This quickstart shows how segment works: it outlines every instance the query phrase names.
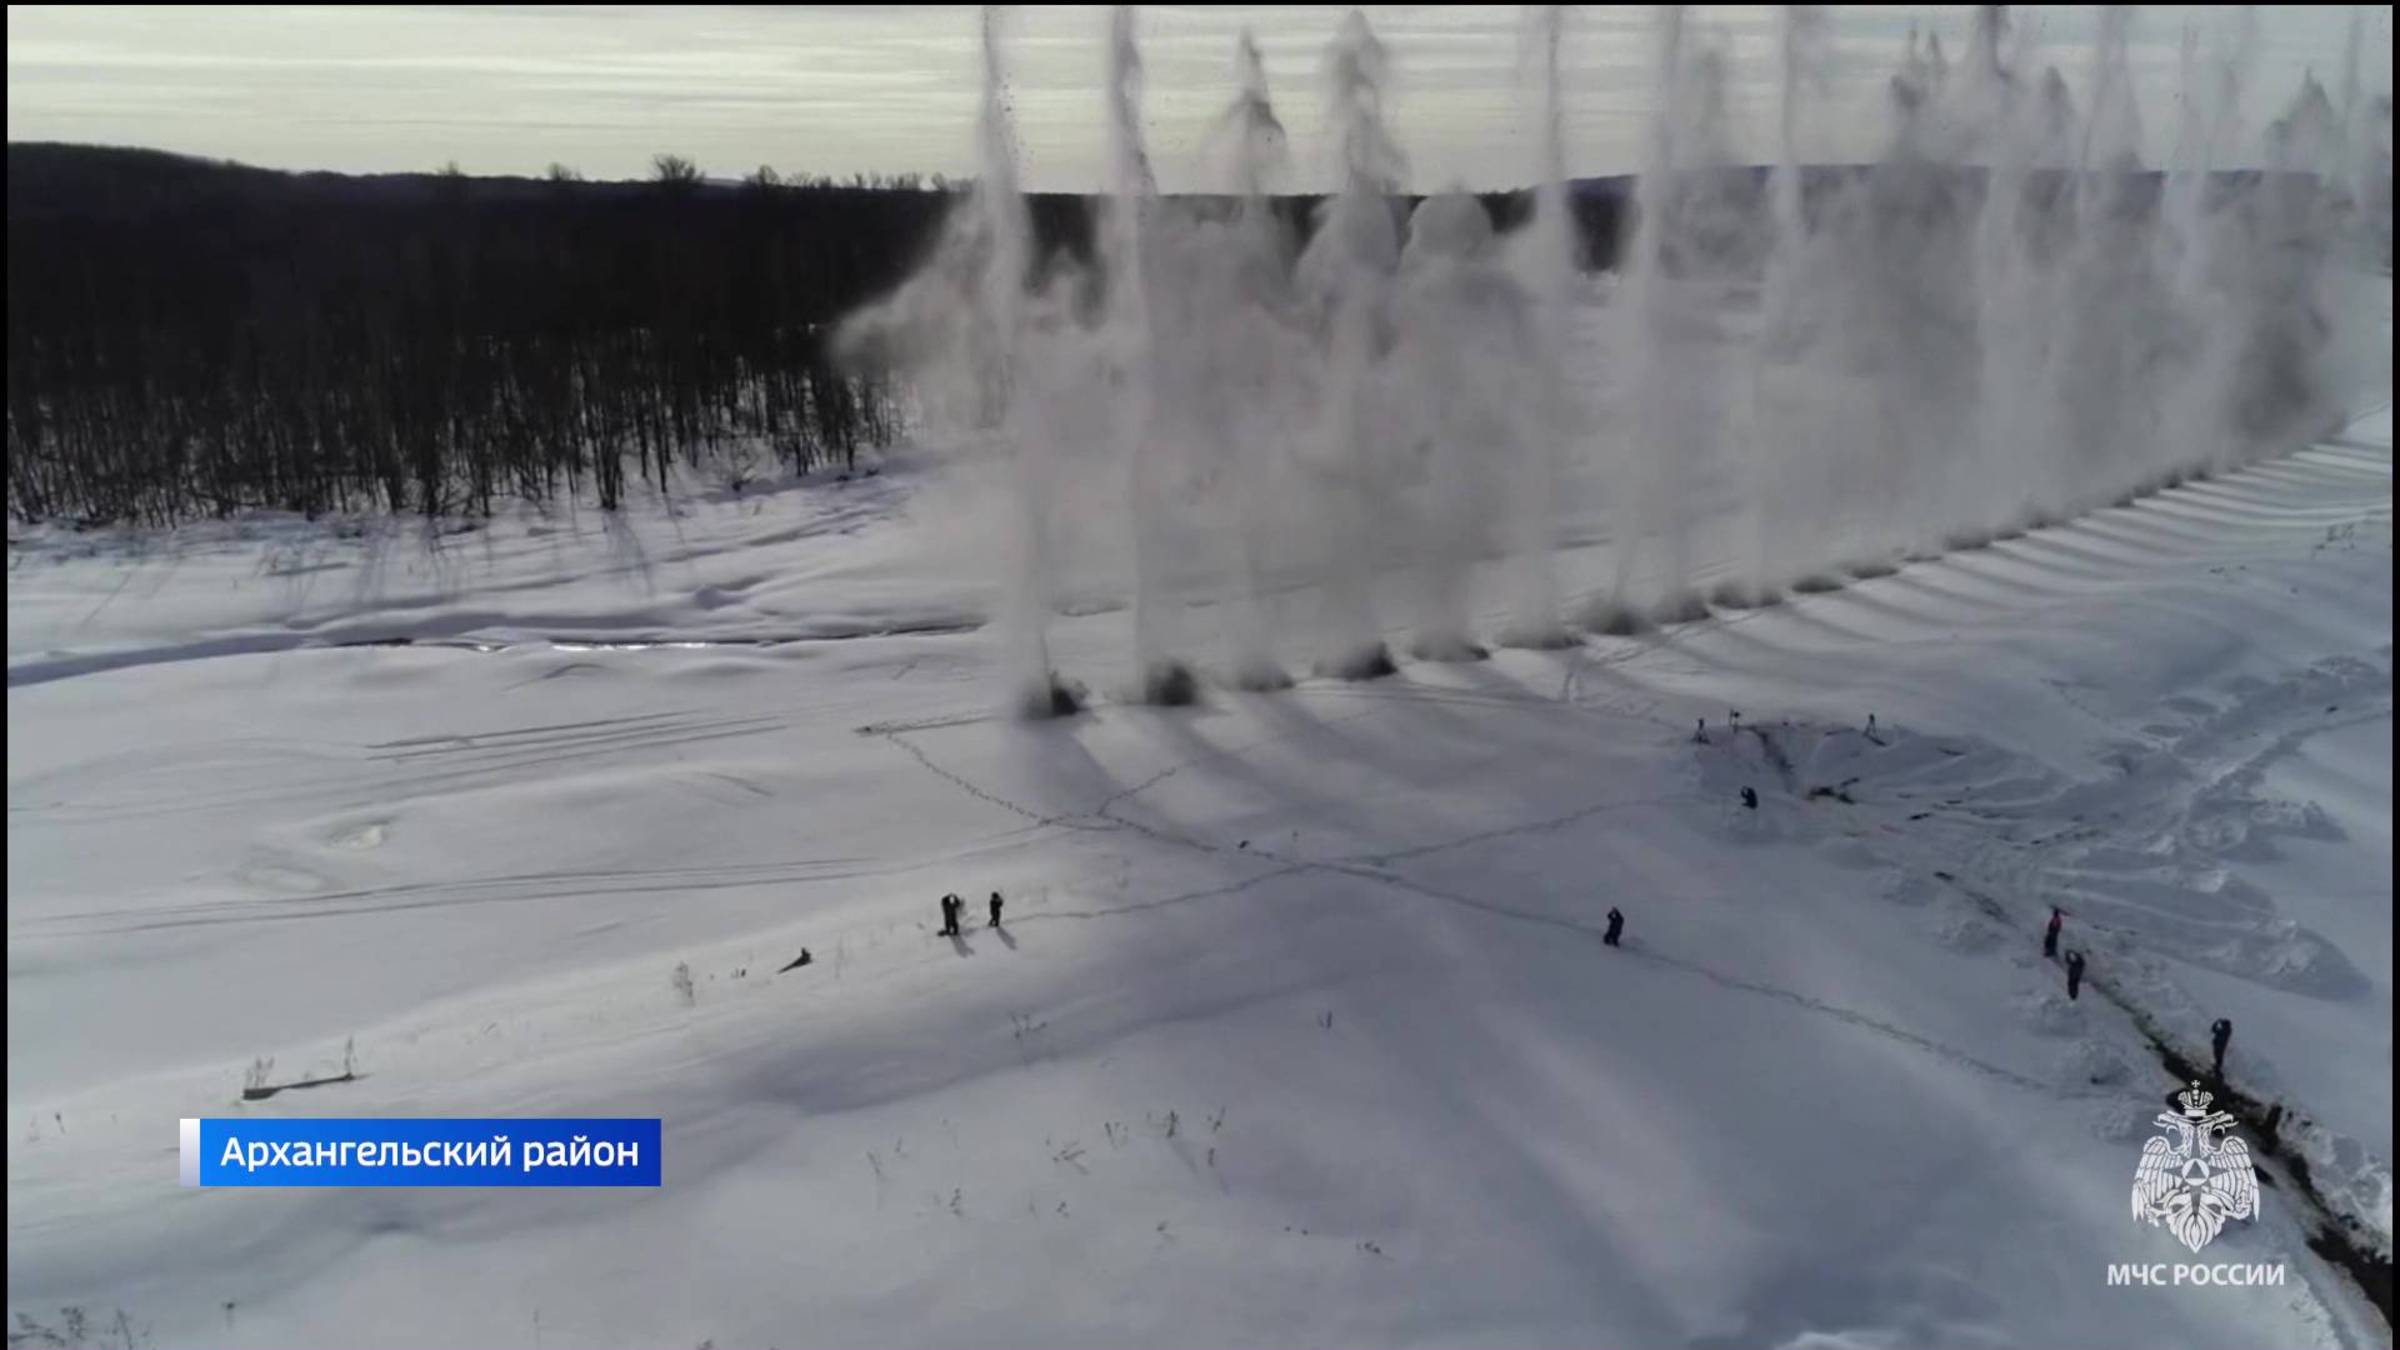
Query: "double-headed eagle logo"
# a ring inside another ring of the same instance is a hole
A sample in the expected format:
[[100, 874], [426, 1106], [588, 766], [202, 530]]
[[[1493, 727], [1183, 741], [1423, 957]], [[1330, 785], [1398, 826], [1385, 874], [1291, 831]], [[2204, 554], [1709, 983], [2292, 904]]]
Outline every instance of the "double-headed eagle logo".
[[2249, 1150], [2245, 1142], [2226, 1133], [2236, 1122], [2230, 1114], [2210, 1109], [2214, 1097], [2196, 1082], [2177, 1097], [2183, 1113], [2162, 1112], [2153, 1121], [2175, 1133], [2151, 1137], [2144, 1148], [2132, 1188], [2131, 1203], [2134, 1219], [2165, 1226], [2195, 1254], [2216, 1237], [2229, 1219], [2249, 1219], [2257, 1212], [2257, 1184]]

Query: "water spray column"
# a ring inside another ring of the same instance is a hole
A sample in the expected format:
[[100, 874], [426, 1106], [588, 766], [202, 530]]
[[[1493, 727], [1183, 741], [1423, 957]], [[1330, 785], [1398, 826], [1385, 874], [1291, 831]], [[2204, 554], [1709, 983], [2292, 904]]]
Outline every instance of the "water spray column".
[[2009, 60], [2007, 14], [1996, 6], [1979, 10], [1968, 48], [1968, 77], [1985, 132], [1986, 164], [1974, 227], [1972, 292], [1975, 329], [1974, 441], [1969, 453], [1957, 459], [1936, 513], [1943, 521], [1977, 521], [2014, 528], [2024, 524], [2028, 509], [2023, 459], [2048, 415], [2040, 400], [2025, 396], [2039, 381], [2041, 280], [2028, 269], [2028, 192], [2038, 129]]
[[1704, 458], [1712, 447], [1704, 422], [1716, 413], [1706, 341], [1689, 332], [1697, 316], [1687, 314], [1668, 273], [1669, 239], [1682, 225], [1682, 200], [1690, 188], [1686, 124], [1708, 113], [1689, 93], [1685, 55], [1686, 9], [1673, 5], [1659, 8], [1658, 75], [1649, 145], [1637, 183], [1634, 256], [1627, 274], [1628, 314], [1634, 329], [1629, 365], [1632, 376], [1634, 511], [1621, 529], [1614, 596], [1599, 626], [1615, 632], [1638, 627], [1641, 621], [1631, 597], [1637, 538], [1654, 530], [1663, 538], [1665, 571], [1646, 614], [1652, 622], [1679, 622], [1705, 617], [1706, 610], [1692, 589], [1688, 510], [1693, 458]]
[[2147, 330], [2157, 319], [2146, 312], [2154, 248], [2137, 218], [2140, 128], [2130, 63], [2130, 12], [2124, 5], [2103, 6], [2094, 45], [2089, 102], [2075, 180], [2075, 237], [2069, 293], [2078, 312], [2064, 335], [2066, 408], [2075, 425], [2063, 515], [2072, 516], [2143, 489], [2158, 410], [2148, 404], [2141, 348], [2154, 339]]
[[[1792, 335], [1799, 330], [1805, 255], [1809, 241], [1804, 205], [1800, 126], [1805, 90], [1823, 91], [1827, 21], [1819, 6], [1787, 5], [1781, 15], [1778, 48], [1778, 154], [1768, 187], [1770, 234], [1764, 268], [1764, 310], [1760, 337], [1751, 344], [1749, 364], [1750, 401], [1744, 436], [1751, 455], [1743, 505], [1745, 516], [1734, 579], [1718, 592], [1721, 603], [1740, 606], [1770, 602], [1777, 584], [1792, 580], [1805, 589], [1831, 589], [1831, 581], [1821, 572], [1794, 578], [1786, 539], [1826, 531], [1829, 514], [1823, 496], [1828, 471], [1811, 454], [1818, 444], [1805, 417], [1774, 417], [1771, 363], [1791, 355]], [[1794, 534], [1781, 537], [1775, 532], [1779, 517]]]
[[1252, 384], [1248, 397], [1208, 411], [1221, 433], [1215, 452], [1230, 468], [1237, 492], [1236, 569], [1241, 580], [1231, 631], [1234, 684], [1249, 690], [1288, 688], [1292, 680], [1275, 658], [1269, 611], [1267, 566], [1282, 455], [1285, 407], [1267, 396], [1290, 376], [1276, 362], [1282, 314], [1270, 300], [1286, 298], [1291, 280], [1283, 230], [1268, 195], [1270, 182], [1287, 154], [1285, 132], [1272, 107], [1261, 50], [1247, 27], [1237, 37], [1235, 60], [1238, 93], [1224, 120], [1232, 133], [1232, 187], [1240, 202], [1231, 238], [1234, 284], [1229, 299], [1238, 320], [1212, 327], [1208, 340], [1232, 345], [1220, 354]]
[[1470, 635], [1470, 588], [1476, 564], [1489, 550], [1524, 438], [1513, 423], [1527, 401], [1522, 378], [1532, 367], [1529, 304], [1521, 287], [1499, 267], [1489, 215], [1479, 201], [1461, 190], [1427, 197], [1411, 215], [1395, 301], [1395, 342], [1386, 357], [1391, 436], [1417, 463], [1402, 474], [1409, 482], [1408, 537], [1413, 547], [1411, 655], [1434, 662], [1485, 660], [1490, 652]]
[[1515, 612], [1498, 637], [1503, 645], [1544, 649], [1574, 646], [1575, 639], [1560, 620], [1560, 599], [1554, 558], [1556, 506], [1572, 418], [1565, 362], [1580, 275], [1577, 263], [1578, 235], [1565, 169], [1560, 52], [1563, 36], [1564, 6], [1530, 6], [1527, 16], [1536, 53], [1542, 65], [1541, 175], [1528, 242], [1533, 305], [1536, 410], [1518, 476], [1520, 499], [1514, 511]]
[[1031, 225], [1018, 178], [1015, 137], [1008, 103], [1000, 10], [988, 6], [982, 13], [983, 96], [978, 135], [979, 176], [973, 205], [985, 246], [975, 300], [982, 330], [976, 345], [985, 425], [996, 429], [1010, 455], [1017, 531], [1015, 565], [1003, 611], [1004, 656], [1012, 703], [1021, 714], [1038, 718], [1074, 712], [1079, 701], [1051, 667], [1046, 631], [1054, 606], [1049, 511], [1052, 495], [1046, 438], [1028, 434], [1018, 386], [1024, 331], [1025, 286], [1031, 262]]
[[2295, 437], [2321, 435], [2344, 410], [2338, 324], [2343, 309], [2334, 262], [2343, 204], [2327, 184], [2341, 173], [2339, 115], [2322, 84], [2308, 75], [2287, 111], [2267, 126], [2266, 171], [2256, 186], [2249, 276], [2244, 278], [2243, 348], [2234, 403], [2244, 459], [2287, 447]]
[[1141, 129], [1142, 68], [1131, 6], [1120, 5], [1111, 10], [1107, 97], [1112, 158], [1112, 205], [1101, 248], [1108, 298], [1108, 328], [1126, 375], [1117, 431], [1124, 452], [1135, 584], [1133, 611], [1138, 695], [1145, 703], [1184, 705], [1195, 699], [1198, 685], [1189, 667], [1173, 654], [1168, 620], [1174, 602], [1166, 592], [1163, 558], [1169, 521], [1162, 502], [1161, 481], [1171, 447], [1158, 431], [1159, 368], [1158, 335], [1152, 321], [1146, 237], [1157, 208], [1156, 188]]
[[2228, 468], [2239, 448], [2224, 392], [2233, 386], [2239, 343], [2239, 311], [2221, 284], [2220, 270], [2241, 260], [2221, 254], [2231, 234], [2211, 186], [2238, 136], [2244, 63], [2257, 44], [2250, 11], [2243, 9], [2230, 37], [2221, 27], [2209, 60], [2202, 60], [2197, 32], [2187, 24], [2179, 49], [2181, 86], [2179, 130], [2162, 211], [2173, 259], [2171, 286], [2176, 312], [2193, 336], [2193, 349], [2180, 369], [2180, 389], [2166, 401], [2163, 440], [2177, 474], [2204, 474]]
[[1328, 52], [1329, 85], [1343, 154], [1343, 183], [1302, 260], [1303, 277], [1324, 309], [1329, 353], [1320, 484], [1325, 492], [1321, 539], [1326, 605], [1323, 673], [1345, 679], [1371, 679], [1397, 670], [1379, 634], [1372, 601], [1376, 542], [1372, 495], [1381, 485], [1372, 420], [1375, 371], [1399, 253], [1391, 200], [1399, 175], [1400, 156], [1382, 123], [1380, 90], [1387, 55], [1362, 14], [1351, 11]]

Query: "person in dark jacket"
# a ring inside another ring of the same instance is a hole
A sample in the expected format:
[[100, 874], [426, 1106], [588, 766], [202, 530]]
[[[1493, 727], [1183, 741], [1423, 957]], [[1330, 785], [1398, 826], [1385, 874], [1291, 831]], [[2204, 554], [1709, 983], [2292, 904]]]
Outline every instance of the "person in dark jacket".
[[2067, 954], [2065, 961], [2068, 993], [2071, 1001], [2078, 999], [2085, 968], [2085, 958], [2080, 951], [2072, 951]]
[[1758, 796], [1754, 788], [1745, 785], [1740, 791], [1740, 799], [1745, 807], [1752, 810], [1756, 810], [1758, 806]]
[[1619, 909], [1612, 907], [1607, 913], [1607, 924], [1603, 940], [1605, 944], [1613, 947], [1619, 945], [1624, 922], [1624, 917]]
[[2043, 955], [2049, 959], [2055, 959], [2057, 955], [2057, 946], [2063, 923], [2063, 911], [2053, 905], [2051, 914], [2046, 926], [2043, 942]]
[[955, 936], [959, 934], [958, 918], [963, 902], [956, 894], [949, 894], [942, 897], [941, 904], [943, 923], [940, 934], [946, 936]]
[[2221, 1081], [2223, 1077], [2223, 1062], [2232, 1032], [2232, 1027], [2229, 1019], [2220, 1018], [2211, 1025], [2211, 1038], [2215, 1076]]
[[993, 891], [989, 899], [989, 928], [1000, 928], [1003, 905], [1003, 898], [999, 892]]

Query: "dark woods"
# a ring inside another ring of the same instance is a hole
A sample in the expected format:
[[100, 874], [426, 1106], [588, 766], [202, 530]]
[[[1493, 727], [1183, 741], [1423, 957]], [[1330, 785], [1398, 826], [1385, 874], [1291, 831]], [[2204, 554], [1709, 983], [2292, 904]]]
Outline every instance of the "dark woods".
[[[247, 509], [485, 514], [497, 499], [588, 492], [613, 509], [634, 481], [663, 486], [676, 463], [705, 468], [729, 484], [772, 471], [843, 465], [900, 431], [895, 390], [875, 372], [837, 366], [830, 346], [837, 320], [906, 277], [956, 194], [914, 184], [786, 181], [763, 171], [738, 186], [708, 182], [691, 162], [663, 155], [650, 182], [587, 182], [563, 169], [544, 179], [286, 174], [143, 151], [15, 143], [8, 147], [8, 479], [11, 516], [157, 524]], [[1031, 204], [1043, 252], [1089, 258], [1091, 215], [1081, 198], [1040, 196]], [[1491, 199], [1504, 225], [1522, 203]]]
[[795, 469], [846, 460], [892, 432], [891, 400], [874, 382], [833, 369], [826, 355], [828, 328], [843, 312], [898, 281], [944, 207], [942, 194], [822, 185], [715, 188], [673, 163], [650, 183], [470, 179], [456, 174], [376, 178], [280, 174], [135, 152], [17, 144], [9, 146], [9, 502], [12, 515], [154, 522], [245, 508], [483, 513], [497, 497], [589, 489], [613, 508], [631, 476], [659, 481], [674, 461], [775, 459]]

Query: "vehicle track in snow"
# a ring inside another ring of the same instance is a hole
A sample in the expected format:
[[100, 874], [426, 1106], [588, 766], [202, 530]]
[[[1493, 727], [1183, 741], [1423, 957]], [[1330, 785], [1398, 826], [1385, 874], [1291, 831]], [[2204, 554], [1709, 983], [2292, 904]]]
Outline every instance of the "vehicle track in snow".
[[[1078, 909], [1046, 909], [1011, 921], [1019, 926], [1054, 920], [1086, 921], [1134, 916], [1189, 904], [1235, 897], [1270, 883], [1313, 873], [1344, 877], [1514, 923], [1533, 924], [1600, 940], [1605, 929], [1572, 917], [1529, 910], [1436, 887], [1388, 868], [1385, 863], [1512, 836], [1560, 828], [1615, 809], [1704, 799], [1694, 793], [1605, 801], [1557, 816], [1478, 831], [1408, 849], [1325, 860], [1294, 859], [1259, 846], [1233, 850], [1113, 815], [1114, 804], [1131, 794], [1120, 791], [1091, 813], [1099, 828], [1122, 827], [1163, 843], [1214, 857], [1236, 856], [1260, 861], [1266, 869], [1246, 878], [1147, 900]], [[1910, 1030], [1804, 992], [1715, 969], [1706, 964], [1636, 946], [1619, 949], [1655, 965], [1834, 1020], [1937, 1056], [1992, 1079], [2053, 1098], [2115, 1097], [2121, 1093], [2084, 1091], [2021, 1073]], [[1029, 819], [1051, 823], [1071, 818], [1039, 811], [982, 789], [936, 761], [921, 747], [902, 744], [925, 768], [974, 796]], [[1215, 751], [1151, 775], [1139, 787], [1152, 786], [1191, 764], [1239, 754], [1242, 748]]]
[[848, 858], [804, 859], [647, 869], [593, 868], [460, 878], [269, 897], [251, 897], [175, 905], [97, 910], [30, 920], [10, 926], [11, 937], [38, 938], [101, 936], [186, 927], [319, 920], [375, 915], [408, 910], [718, 890], [826, 885], [906, 874], [975, 857], [1020, 842], [1023, 832], [1013, 830], [936, 858], [868, 867]]
[[[637, 755], [648, 756], [711, 742], [773, 734], [788, 729], [788, 718], [765, 712], [712, 715], [687, 710], [545, 726], [464, 731], [362, 746], [282, 745], [260, 750], [248, 742], [215, 742], [148, 753], [137, 761], [93, 763], [12, 783], [11, 824], [114, 821], [308, 802], [331, 809], [394, 805], [425, 795], [565, 765]], [[156, 794], [89, 798], [68, 796], [96, 777], [103, 785], [119, 769], [135, 780], [154, 776], [171, 787]], [[171, 786], [192, 761], [230, 753], [233, 757], [214, 792], [197, 797]], [[281, 770], [300, 757], [335, 770], [284, 778]], [[276, 774], [268, 782], [246, 783], [235, 777], [235, 770]]]

